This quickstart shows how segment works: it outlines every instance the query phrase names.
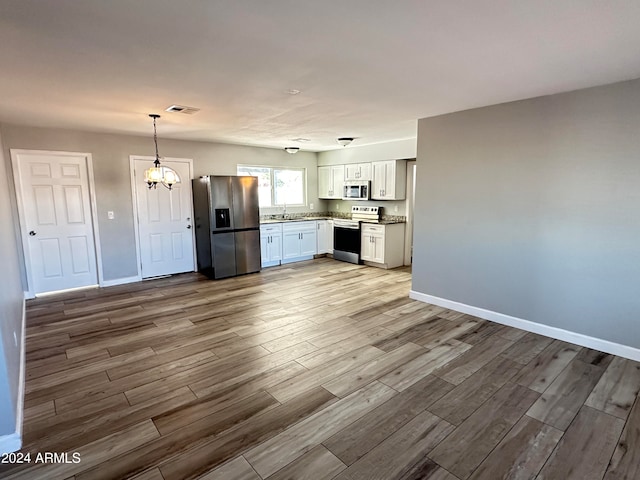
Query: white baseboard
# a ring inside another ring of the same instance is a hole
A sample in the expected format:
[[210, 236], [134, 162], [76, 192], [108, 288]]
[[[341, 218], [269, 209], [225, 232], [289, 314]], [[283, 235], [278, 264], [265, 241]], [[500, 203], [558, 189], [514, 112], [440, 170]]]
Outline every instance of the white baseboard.
[[19, 386], [16, 409], [16, 421], [15, 432], [8, 435], [0, 436], [0, 454], [18, 451], [22, 446], [22, 430], [24, 414], [24, 403], [26, 360], [25, 340], [26, 334], [26, 304], [23, 298], [22, 307], [21, 334], [20, 361]]
[[471, 315], [500, 324], [513, 327], [582, 346], [636, 361], [640, 361], [640, 349], [589, 336], [511, 316], [446, 299], [411, 290], [409, 296], [413, 299]]
[[131, 277], [127, 277], [110, 280], [105, 280], [101, 283], [100, 287], [106, 287], [119, 285], [133, 283], [138, 282], [142, 280], [141, 277], [137, 276], [133, 276]]
[[0, 454], [15, 452], [21, 449], [22, 445], [21, 436], [16, 433], [4, 436], [0, 436]]

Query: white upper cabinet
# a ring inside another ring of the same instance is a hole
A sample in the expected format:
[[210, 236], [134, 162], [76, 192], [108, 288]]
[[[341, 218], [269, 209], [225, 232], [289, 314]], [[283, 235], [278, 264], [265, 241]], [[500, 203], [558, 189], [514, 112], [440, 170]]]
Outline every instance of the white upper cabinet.
[[328, 199], [341, 199], [343, 194], [345, 165], [332, 165], [330, 166], [322, 166], [318, 167], [318, 188], [319, 198]]
[[371, 199], [376, 200], [403, 200], [406, 196], [406, 160], [392, 160], [384, 161], [372, 162], [372, 171], [373, 169], [371, 192]]
[[345, 181], [359, 181], [357, 180], [366, 181], [371, 180], [371, 163], [359, 163], [357, 164], [349, 164], [345, 165]]

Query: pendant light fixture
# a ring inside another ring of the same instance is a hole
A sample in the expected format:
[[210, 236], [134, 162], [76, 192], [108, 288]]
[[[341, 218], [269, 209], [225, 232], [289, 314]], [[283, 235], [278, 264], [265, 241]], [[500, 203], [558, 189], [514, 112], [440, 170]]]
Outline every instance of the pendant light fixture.
[[170, 190], [172, 190], [173, 185], [180, 182], [180, 179], [177, 173], [169, 167], [161, 166], [158, 150], [156, 120], [161, 116], [157, 114], [149, 114], [149, 117], [153, 119], [154, 133], [155, 155], [154, 166], [145, 171], [145, 181], [147, 184], [149, 189], [156, 189], [158, 182]]

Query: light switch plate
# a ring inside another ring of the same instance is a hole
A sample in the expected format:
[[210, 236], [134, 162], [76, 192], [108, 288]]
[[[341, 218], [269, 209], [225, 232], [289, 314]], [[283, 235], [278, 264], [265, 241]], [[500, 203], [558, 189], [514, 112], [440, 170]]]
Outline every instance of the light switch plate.
[[113, 220], [114, 218], [114, 211], [108, 211], [107, 214], [107, 216], [109, 220]]

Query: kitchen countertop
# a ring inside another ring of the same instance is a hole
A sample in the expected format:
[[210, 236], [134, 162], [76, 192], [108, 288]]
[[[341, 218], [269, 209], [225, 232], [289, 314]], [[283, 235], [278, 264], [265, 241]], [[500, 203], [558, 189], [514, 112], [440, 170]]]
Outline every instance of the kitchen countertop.
[[[298, 217], [294, 218], [274, 219], [261, 220], [260, 223], [262, 225], [278, 223], [285, 223], [306, 221], [323, 220], [333, 220], [334, 217], [319, 216], [317, 217]], [[379, 222], [369, 222], [365, 220], [360, 222], [365, 223], [383, 225], [387, 225], [401, 223], [406, 223], [406, 221], [388, 220], [382, 220]]]
[[406, 223], [406, 221], [388, 220], [382, 220], [378, 222], [372, 222], [364, 220], [360, 222], [365, 223], [379, 225], [388, 225], [402, 223]]
[[260, 220], [260, 224], [286, 223], [293, 222], [309, 221], [322, 220], [329, 220], [333, 219], [332, 217], [318, 216], [316, 217], [306, 217], [284, 218], [274, 219]]

